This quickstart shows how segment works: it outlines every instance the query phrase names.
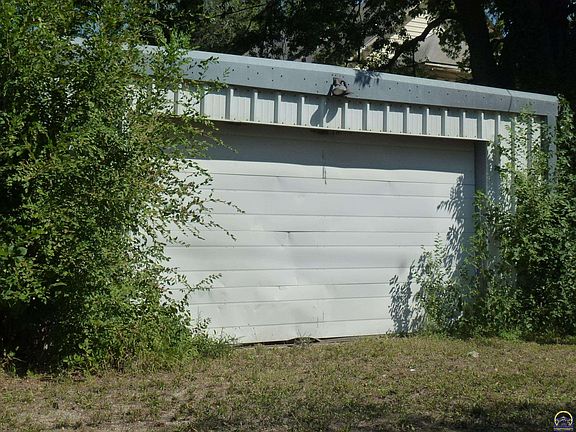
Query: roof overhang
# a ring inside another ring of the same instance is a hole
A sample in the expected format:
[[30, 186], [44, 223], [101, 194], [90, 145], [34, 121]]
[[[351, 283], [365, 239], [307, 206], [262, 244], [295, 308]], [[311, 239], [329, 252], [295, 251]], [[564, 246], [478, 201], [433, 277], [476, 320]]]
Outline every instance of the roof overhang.
[[[539, 116], [556, 116], [558, 112], [558, 102], [557, 97], [504, 89], [368, 71], [327, 65], [287, 61], [196, 51], [190, 51], [187, 55], [192, 66], [184, 70], [187, 78], [220, 81], [232, 86], [246, 87], [309, 95], [327, 95], [335, 76], [346, 81], [352, 93], [348, 95], [347, 99], [457, 108], [468, 110], [491, 111], [503, 113], [520, 113], [527, 110]], [[210, 58], [218, 59], [205, 71], [194, 64]]]

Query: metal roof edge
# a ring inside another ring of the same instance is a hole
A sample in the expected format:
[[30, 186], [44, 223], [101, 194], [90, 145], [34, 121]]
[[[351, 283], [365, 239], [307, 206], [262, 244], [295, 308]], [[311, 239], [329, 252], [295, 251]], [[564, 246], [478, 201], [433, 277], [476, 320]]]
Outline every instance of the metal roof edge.
[[[190, 51], [184, 56], [190, 60], [184, 71], [185, 78], [224, 82], [233, 86], [240, 86], [323, 96], [328, 94], [334, 76], [345, 80], [351, 93], [346, 98], [374, 101], [436, 106], [463, 109], [518, 113], [527, 110], [538, 115], [553, 116], [558, 115], [558, 99], [554, 96], [460, 83], [361, 70], [321, 64], [268, 59], [244, 56], [197, 51]], [[197, 63], [211, 58], [217, 59], [204, 71]]]

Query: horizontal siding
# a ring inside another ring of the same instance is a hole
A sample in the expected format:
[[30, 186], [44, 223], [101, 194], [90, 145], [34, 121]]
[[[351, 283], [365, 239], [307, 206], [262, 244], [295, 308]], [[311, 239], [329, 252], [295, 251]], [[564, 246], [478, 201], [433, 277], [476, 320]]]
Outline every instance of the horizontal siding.
[[293, 246], [313, 247], [332, 246], [347, 246], [356, 242], [363, 245], [372, 246], [388, 245], [393, 246], [432, 246], [439, 233], [435, 232], [365, 232], [359, 231], [337, 232], [323, 231], [319, 232], [256, 231], [251, 230], [241, 231], [232, 231], [228, 233], [220, 231], [201, 231], [202, 239], [189, 237], [183, 234], [179, 236], [180, 240], [189, 242], [194, 247], [209, 247], [213, 246], [230, 247]]
[[[342, 267], [338, 269], [308, 269], [302, 268], [285, 270], [285, 269], [262, 270], [244, 269], [224, 272], [213, 284], [214, 288], [247, 287], [266, 287], [271, 286], [294, 287], [304, 285], [375, 284], [388, 283], [392, 278], [397, 277], [401, 280], [406, 280], [409, 273], [409, 267], [386, 267], [382, 266], [377, 268], [352, 268]], [[181, 271], [193, 285], [215, 273], [206, 270], [202, 271]], [[197, 296], [203, 293], [196, 293]]]
[[[208, 291], [202, 291], [195, 294], [194, 305], [207, 305], [223, 303], [233, 304], [273, 302], [315, 300], [326, 300], [337, 299], [372, 298], [391, 297], [391, 285], [383, 283], [359, 284], [310, 285], [251, 287], [235, 287], [213, 288]], [[183, 291], [174, 294], [178, 297], [183, 295]]]
[[410, 169], [396, 169], [392, 172], [388, 171], [380, 171], [368, 168], [356, 168], [342, 169], [332, 166], [310, 166], [272, 162], [263, 164], [251, 162], [243, 163], [239, 161], [214, 160], [210, 161], [202, 161], [201, 166], [207, 169], [213, 176], [229, 173], [233, 170], [235, 175], [272, 176], [320, 179], [327, 184], [333, 179], [399, 182], [422, 183], [426, 182], [453, 185], [457, 183], [459, 178], [462, 177], [462, 182], [467, 185], [473, 185], [473, 171], [469, 170], [461, 173], [422, 170], [418, 172]]
[[418, 37], [423, 33], [426, 28], [428, 23], [426, 17], [422, 16], [414, 18], [407, 23], [406, 22], [405, 28], [411, 38]]
[[423, 250], [419, 247], [404, 247], [400, 250], [393, 246], [376, 246], [368, 247], [359, 245], [342, 247], [300, 247], [294, 246], [289, 248], [271, 247], [233, 248], [219, 248], [203, 247], [201, 252], [192, 256], [188, 248], [173, 248], [170, 253], [170, 265], [186, 271], [196, 270], [207, 270], [217, 272], [229, 270], [252, 269], [264, 270], [275, 269], [320, 268], [354, 268], [403, 267], [409, 266], [411, 262], [408, 257], [418, 257]]
[[[212, 187], [220, 191], [232, 191], [236, 190], [287, 193], [307, 192], [311, 190], [320, 190], [324, 194], [336, 194], [375, 195], [388, 196], [392, 195], [411, 196], [442, 197], [449, 196], [454, 186], [454, 182], [421, 182], [350, 179], [330, 178], [330, 182], [319, 177], [296, 177], [263, 175], [259, 176], [247, 174], [229, 174], [219, 173], [212, 183]], [[463, 192], [465, 196], [472, 196], [474, 188], [473, 184], [463, 185]], [[453, 180], [454, 176], [446, 176]]]
[[221, 327], [232, 327], [241, 322], [254, 327], [270, 325], [279, 325], [285, 324], [288, 317], [293, 324], [302, 323], [312, 323], [322, 321], [346, 321], [382, 319], [390, 317], [389, 311], [391, 304], [391, 297], [374, 297], [372, 298], [357, 298], [314, 300], [300, 300], [269, 302], [233, 303], [224, 305], [218, 304], [207, 304], [192, 306], [192, 312], [199, 317], [210, 317], [214, 322], [218, 322]]
[[219, 215], [216, 219], [224, 228], [234, 231], [239, 230], [262, 231], [284, 231], [288, 232], [299, 231], [325, 231], [329, 232], [336, 231], [361, 232], [432, 232], [447, 232], [452, 223], [456, 221], [468, 227], [472, 221], [472, 215], [466, 215], [462, 218], [449, 217], [441, 218], [411, 217], [383, 217], [379, 216], [371, 217], [312, 216], [260, 215], [238, 214]]
[[[438, 197], [377, 195], [333, 194], [327, 195], [320, 192], [313, 193], [285, 192], [219, 191], [218, 197], [226, 201], [241, 203], [240, 209], [251, 215], [290, 215], [323, 216], [400, 217], [452, 218], [453, 212], [448, 199], [439, 202]], [[236, 209], [226, 204], [214, 204], [214, 214], [226, 214], [237, 213]], [[468, 213], [472, 211], [473, 201], [471, 197], [458, 202], [461, 212]]]

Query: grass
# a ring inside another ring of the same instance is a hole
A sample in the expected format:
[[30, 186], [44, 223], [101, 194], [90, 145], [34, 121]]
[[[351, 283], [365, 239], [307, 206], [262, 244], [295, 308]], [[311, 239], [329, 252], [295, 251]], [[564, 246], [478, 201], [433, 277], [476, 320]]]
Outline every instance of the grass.
[[464, 341], [419, 336], [407, 338], [370, 337], [339, 343], [249, 347], [236, 349], [223, 358], [195, 362], [178, 371], [147, 373], [126, 373], [108, 372], [98, 376], [31, 376], [22, 378], [0, 373], [0, 430], [13, 431], [79, 430], [94, 431], [340, 431], [552, 431], [554, 413], [561, 410], [576, 411], [576, 347], [572, 345], [546, 345], [490, 339]]

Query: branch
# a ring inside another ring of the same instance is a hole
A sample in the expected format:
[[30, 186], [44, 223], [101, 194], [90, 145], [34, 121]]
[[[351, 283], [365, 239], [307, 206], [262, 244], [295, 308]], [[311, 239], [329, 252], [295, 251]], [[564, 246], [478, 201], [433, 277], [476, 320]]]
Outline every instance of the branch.
[[416, 49], [419, 43], [424, 41], [427, 37], [431, 31], [438, 27], [445, 22], [446, 18], [444, 16], [440, 16], [431, 21], [420, 35], [403, 43], [396, 49], [394, 54], [390, 60], [383, 66], [383, 69], [389, 69], [395, 65], [401, 55], [412, 50]]
[[227, 11], [216, 14], [209, 17], [210, 18], [223, 18], [227, 16], [232, 15], [246, 11], [263, 7], [268, 5], [269, 1], [264, 1], [264, 2], [257, 4], [241, 8], [228, 12]]

